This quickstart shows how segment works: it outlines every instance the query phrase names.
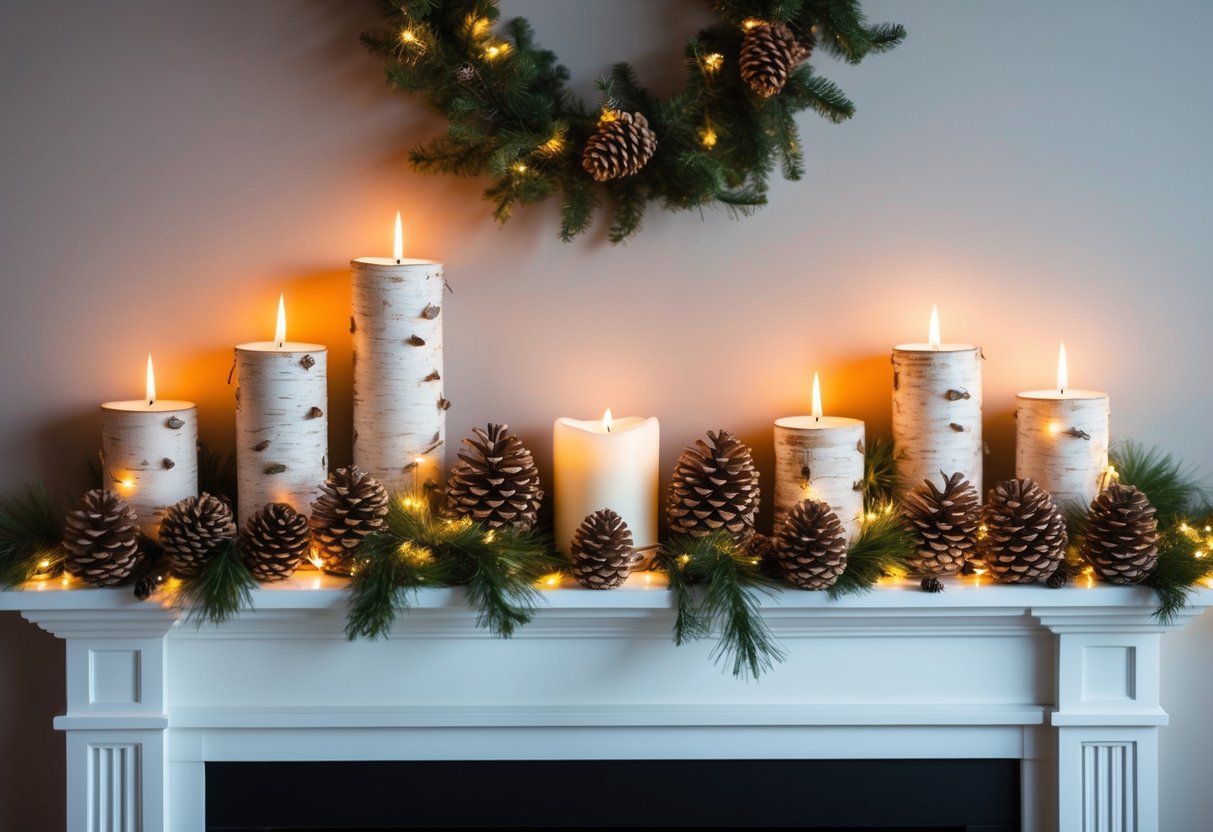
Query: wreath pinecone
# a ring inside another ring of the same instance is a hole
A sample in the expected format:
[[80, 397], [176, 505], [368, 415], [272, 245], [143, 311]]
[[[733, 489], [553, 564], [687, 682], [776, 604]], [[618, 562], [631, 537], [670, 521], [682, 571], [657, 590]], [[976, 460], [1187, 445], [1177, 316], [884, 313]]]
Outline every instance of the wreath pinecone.
[[587, 516], [575, 532], [570, 547], [573, 561], [572, 574], [580, 585], [593, 589], [608, 589], [620, 586], [641, 558], [634, 548], [631, 531], [621, 517], [611, 509], [602, 509]]
[[1155, 510], [1144, 493], [1132, 485], [1113, 483], [1094, 498], [1088, 511], [1086, 534], [1081, 547], [1082, 554], [1102, 580], [1118, 584], [1134, 584], [1143, 581], [1155, 570], [1158, 562], [1158, 525]]
[[727, 529], [737, 542], [746, 543], [753, 533], [760, 492], [758, 484], [759, 473], [754, 465], [750, 448], [724, 429], [707, 433], [710, 443], [700, 439], [683, 451], [677, 463], [667, 497], [667, 515], [671, 532], [688, 534], [697, 538], [704, 537], [721, 529]]
[[781, 91], [794, 68], [809, 55], [809, 47], [799, 42], [785, 23], [758, 23], [744, 33], [739, 56], [740, 74], [742, 78], [756, 94], [764, 98], [773, 96]]
[[240, 532], [240, 552], [242, 559], [257, 581], [270, 582], [285, 579], [294, 572], [303, 558], [307, 556], [311, 543], [308, 518], [286, 503], [275, 502], [266, 504], [249, 516]]
[[796, 504], [782, 523], [776, 535], [777, 559], [783, 575], [792, 584], [802, 589], [817, 590], [831, 587], [842, 574], [846, 566], [847, 534], [837, 516], [827, 502], [809, 499]]
[[69, 571], [92, 584], [107, 586], [118, 584], [133, 571], [139, 560], [139, 532], [137, 514], [117, 493], [95, 488], [82, 497], [78, 508], [68, 513], [65, 522], [64, 546], [68, 551], [67, 567]]
[[1047, 492], [1031, 479], [1010, 479], [997, 484], [989, 493], [981, 516], [987, 532], [979, 542], [979, 550], [991, 574], [999, 581], [1009, 583], [1033, 582], [1050, 576], [1062, 565], [1068, 537], [1063, 516]]
[[458, 451], [460, 462], [451, 469], [446, 490], [445, 512], [453, 516], [470, 518], [491, 528], [509, 526], [528, 531], [535, 523], [543, 496], [538, 473], [531, 453], [514, 434], [509, 433], [507, 425], [488, 424], [487, 429], [473, 428], [474, 437], [462, 440], [466, 448]]
[[902, 511], [903, 525], [916, 541], [916, 555], [905, 562], [912, 572], [922, 575], [952, 574], [958, 572], [967, 558], [973, 553], [976, 543], [976, 534], [980, 520], [980, 502], [978, 493], [962, 472], [956, 472], [949, 476], [944, 475], [942, 490], [931, 480], [926, 480], [907, 493], [903, 500]]
[[159, 531], [160, 544], [168, 564], [175, 573], [182, 577], [195, 576], [200, 572], [207, 558], [222, 543], [235, 537], [237, 530], [230, 506], [222, 499], [205, 492], [199, 495], [187, 497], [167, 509]]
[[323, 494], [312, 503], [309, 522], [321, 567], [326, 570], [348, 574], [353, 562], [354, 551], [365, 537], [383, 528], [388, 511], [389, 493], [375, 478], [363, 472], [355, 465], [336, 469], [320, 487]]
[[595, 134], [588, 140], [582, 155], [582, 166], [598, 183], [635, 174], [649, 162], [656, 150], [657, 138], [643, 114], [639, 112], [633, 113], [611, 110], [599, 121]]

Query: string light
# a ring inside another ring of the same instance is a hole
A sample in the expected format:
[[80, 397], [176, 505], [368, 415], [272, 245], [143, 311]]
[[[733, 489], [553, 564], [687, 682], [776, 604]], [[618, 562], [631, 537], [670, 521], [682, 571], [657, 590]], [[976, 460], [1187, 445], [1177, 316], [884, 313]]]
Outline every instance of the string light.
[[507, 53], [510, 49], [508, 42], [499, 42], [501, 43], [491, 44], [484, 49], [484, 54], [487, 59], [493, 60]]
[[527, 173], [528, 169], [524, 163], [520, 162], [513, 165], [513, 169], [516, 173], [523, 174]]
[[486, 17], [479, 17], [473, 14], [469, 14], [466, 20], [471, 37], [479, 39], [487, 35], [491, 25], [491, 21]]
[[413, 45], [417, 43], [417, 36], [411, 29], [406, 29], [401, 31], [399, 38], [402, 43], [406, 45]]
[[707, 54], [703, 57], [702, 62], [705, 71], [710, 74], [717, 72], [722, 67], [724, 60], [724, 56], [720, 53], [715, 52]]
[[551, 573], [544, 576], [540, 579], [541, 586], [552, 588], [558, 587], [562, 582], [562, 577], [560, 573]]
[[741, 22], [741, 28], [745, 31], [749, 31], [758, 26], [764, 25], [764, 21], [754, 18], [747, 18]]
[[565, 144], [563, 137], [557, 133], [537, 148], [542, 152], [550, 155], [554, 155], [560, 152], [564, 148]]
[[701, 143], [707, 149], [711, 149], [717, 144], [718, 136], [716, 132], [709, 122], [697, 132]]

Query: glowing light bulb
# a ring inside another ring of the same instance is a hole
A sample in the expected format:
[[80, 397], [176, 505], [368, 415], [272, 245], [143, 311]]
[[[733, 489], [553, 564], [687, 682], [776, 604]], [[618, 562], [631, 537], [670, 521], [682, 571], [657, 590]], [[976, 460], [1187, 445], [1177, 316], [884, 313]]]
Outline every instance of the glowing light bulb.
[[816, 371], [813, 378], [812, 393], [812, 415], [816, 421], [820, 421], [823, 412], [819, 376]]
[[718, 136], [715, 130], [709, 124], [698, 131], [698, 135], [703, 146], [708, 149], [712, 148], [717, 144]]
[[156, 397], [153, 363], [150, 352], [147, 359], [146, 376], [146, 399], [149, 406], [153, 405]]
[[415, 33], [411, 30], [405, 29], [400, 34], [400, 40], [406, 44], [414, 44], [417, 40]]
[[713, 52], [704, 56], [703, 63], [705, 70], [711, 73], [718, 71], [721, 67], [725, 58], [721, 53]]
[[941, 343], [939, 316], [937, 306], [933, 304], [929, 322], [929, 327], [928, 342], [931, 349], [936, 350], [940, 349]]
[[279, 348], [283, 348], [286, 338], [286, 318], [284, 302], [284, 296], [280, 294], [277, 316], [277, 320], [274, 340]]
[[403, 236], [401, 215], [399, 211], [396, 212], [394, 231], [394, 240], [393, 257], [399, 264], [403, 257]]
[[610, 408], [607, 408], [602, 418], [602, 425], [605, 433], [611, 433], [611, 427], [613, 419]]
[[1068, 385], [1068, 369], [1066, 352], [1064, 342], [1061, 342], [1059, 347], [1057, 367], [1057, 388], [1060, 393], [1064, 393]]

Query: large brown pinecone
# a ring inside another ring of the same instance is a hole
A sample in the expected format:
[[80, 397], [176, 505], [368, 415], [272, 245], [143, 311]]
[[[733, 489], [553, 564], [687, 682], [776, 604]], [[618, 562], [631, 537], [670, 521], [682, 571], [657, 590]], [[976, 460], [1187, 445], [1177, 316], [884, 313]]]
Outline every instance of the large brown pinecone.
[[763, 97], [770, 97], [781, 91], [792, 71], [810, 53], [805, 45], [798, 41], [789, 27], [785, 23], [760, 23], [749, 28], [744, 34], [739, 57], [740, 75], [755, 93]]
[[738, 542], [746, 542], [753, 533], [760, 492], [758, 483], [759, 473], [754, 465], [750, 448], [724, 429], [717, 432], [708, 431], [709, 442], [700, 439], [683, 451], [676, 466], [667, 496], [667, 515], [671, 533], [687, 533], [694, 537], [703, 537], [722, 529], [728, 530]]
[[656, 150], [657, 138], [643, 114], [639, 112], [632, 114], [620, 111], [608, 111], [599, 122], [595, 134], [588, 140], [583, 152], [582, 161], [583, 167], [598, 183], [635, 174], [648, 163]]
[[207, 558], [222, 543], [235, 537], [237, 530], [230, 506], [222, 499], [205, 492], [199, 495], [185, 498], [167, 509], [159, 530], [160, 544], [168, 564], [177, 575], [184, 577], [198, 575]]
[[530, 451], [524, 447], [520, 439], [509, 432], [507, 425], [488, 424], [487, 431], [478, 427], [473, 428], [474, 437], [462, 440], [465, 447], [457, 453], [461, 461], [452, 468], [448, 480], [445, 501], [445, 513], [458, 517], [469, 517], [491, 528], [510, 526], [523, 530], [530, 529], [535, 523], [543, 496], [539, 476]]
[[66, 566], [70, 572], [93, 584], [104, 586], [120, 583], [132, 572], [139, 560], [139, 531], [137, 515], [119, 495], [111, 491], [95, 489], [84, 494], [78, 508], [68, 513], [65, 522], [64, 546], [69, 552]]
[[268, 582], [285, 579], [292, 574], [309, 551], [311, 543], [308, 519], [288, 504], [275, 502], [266, 504], [248, 517], [240, 533], [240, 556], [257, 581]]
[[314, 501], [311, 508], [310, 525], [320, 565], [325, 570], [347, 574], [352, 564], [354, 551], [365, 537], [383, 528], [388, 511], [389, 493], [375, 478], [363, 472], [355, 465], [336, 469], [320, 487], [324, 494]]
[[980, 521], [980, 501], [978, 493], [961, 471], [944, 477], [942, 490], [931, 480], [925, 480], [904, 496], [902, 508], [903, 525], [915, 539], [917, 548], [915, 556], [907, 560], [907, 567], [916, 574], [935, 575], [956, 573], [960, 570], [965, 560], [973, 554], [976, 544], [976, 534]]
[[997, 484], [988, 494], [981, 518], [986, 530], [977, 547], [993, 578], [1006, 583], [1033, 582], [1051, 576], [1062, 563], [1068, 538], [1063, 515], [1046, 492], [1032, 479], [1010, 479]]
[[1159, 533], [1155, 510], [1144, 493], [1132, 485], [1113, 483], [1093, 499], [1087, 517], [1087, 532], [1081, 547], [1082, 554], [1092, 565], [1096, 573], [1102, 580], [1119, 584], [1136, 584], [1147, 578], [1157, 566]]
[[590, 589], [608, 589], [617, 587], [623, 583], [640, 559], [640, 555], [634, 550], [632, 533], [621, 517], [611, 509], [602, 509], [586, 517], [575, 532], [570, 546], [572, 557], [572, 574], [579, 584]]
[[805, 500], [794, 506], [776, 533], [777, 557], [783, 576], [792, 584], [803, 589], [816, 590], [831, 587], [842, 574], [846, 566], [847, 534], [836, 514], [825, 501]]

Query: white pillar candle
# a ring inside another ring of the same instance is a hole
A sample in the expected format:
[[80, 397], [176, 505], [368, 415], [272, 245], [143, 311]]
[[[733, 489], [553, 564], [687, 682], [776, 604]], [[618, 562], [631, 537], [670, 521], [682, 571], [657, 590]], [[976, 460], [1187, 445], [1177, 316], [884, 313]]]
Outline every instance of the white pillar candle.
[[899, 497], [927, 479], [937, 480], [941, 472], [947, 477], [959, 470], [983, 495], [983, 466], [981, 350], [973, 344], [941, 343], [937, 309], [933, 307], [928, 342], [902, 344], [893, 348], [893, 433], [896, 475], [895, 489]]
[[324, 345], [286, 341], [284, 303], [280, 297], [277, 333], [273, 341], [244, 343], [236, 346], [236, 442], [238, 502], [238, 522], [242, 524], [249, 516], [269, 502], [282, 502], [307, 515], [328, 474], [327, 351]]
[[445, 416], [450, 404], [443, 394], [443, 294], [445, 283], [442, 262], [402, 257], [403, 243], [399, 212], [393, 258], [364, 257], [351, 261], [352, 291], [351, 332], [353, 336], [353, 454], [355, 464], [393, 491], [417, 491], [441, 486], [445, 469]]
[[613, 419], [608, 409], [603, 419], [582, 421], [563, 417], [555, 420], [553, 432], [554, 481], [553, 486], [556, 544], [567, 552], [575, 530], [589, 514], [608, 507], [620, 515], [632, 533], [634, 546], [638, 549], [654, 548], [658, 542], [659, 427], [658, 418], [628, 417]]
[[142, 400], [106, 402], [102, 404], [102, 459], [104, 487], [121, 495], [135, 511], [142, 533], [153, 539], [158, 539], [159, 527], [166, 509], [180, 500], [197, 494], [197, 408], [194, 402], [156, 399], [152, 359], [149, 353], [147, 364], [146, 395]]
[[1058, 504], [1074, 503], [1086, 507], [1097, 493], [1108, 464], [1110, 408], [1108, 395], [1101, 391], [1074, 389], [1069, 387], [1065, 349], [1063, 343], [1059, 350], [1057, 388], [1050, 390], [1023, 391], [1017, 394], [1016, 425], [1016, 477], [1034, 479]]
[[854, 540], [862, 526], [865, 423], [852, 418], [822, 416], [819, 377], [814, 373], [811, 416], [784, 417], [776, 420], [774, 430], [775, 470], [774, 518], [776, 531], [794, 507], [805, 499], [821, 500], [829, 504], [847, 532], [848, 540]]

